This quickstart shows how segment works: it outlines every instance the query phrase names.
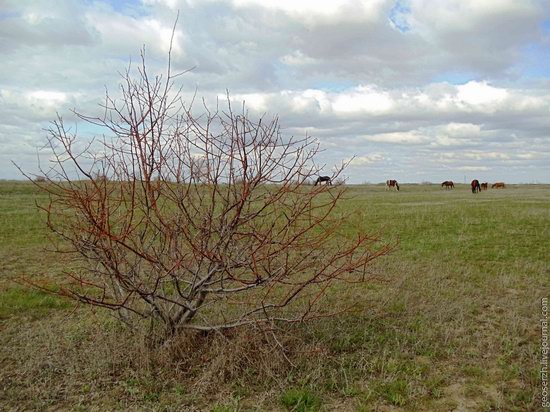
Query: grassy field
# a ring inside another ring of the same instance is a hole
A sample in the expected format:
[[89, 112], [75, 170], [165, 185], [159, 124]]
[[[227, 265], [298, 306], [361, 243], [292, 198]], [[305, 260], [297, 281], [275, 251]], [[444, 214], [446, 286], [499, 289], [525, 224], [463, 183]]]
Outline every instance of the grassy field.
[[259, 336], [249, 336], [245, 330], [221, 336], [187, 337], [155, 351], [148, 350], [139, 335], [129, 333], [103, 311], [91, 310], [23, 286], [13, 281], [23, 276], [39, 279], [55, 279], [69, 263], [65, 257], [46, 251], [49, 241], [42, 216], [34, 205], [41, 195], [28, 183], [0, 182], [0, 410], [211, 410], [215, 411], [252, 410], [342, 410], [517, 411], [540, 410], [540, 388], [541, 298], [550, 296], [550, 185], [510, 186], [473, 195], [465, 185], [448, 192], [435, 185], [403, 185], [401, 192], [385, 192], [383, 186], [352, 186], [341, 211], [351, 212], [349, 226], [382, 233], [387, 242], [399, 242], [395, 252], [377, 261], [372, 270], [380, 279], [367, 285], [341, 287], [328, 297], [328, 304], [345, 307], [348, 301], [357, 301], [356, 310], [341, 317], [286, 328], [280, 334], [288, 360]]

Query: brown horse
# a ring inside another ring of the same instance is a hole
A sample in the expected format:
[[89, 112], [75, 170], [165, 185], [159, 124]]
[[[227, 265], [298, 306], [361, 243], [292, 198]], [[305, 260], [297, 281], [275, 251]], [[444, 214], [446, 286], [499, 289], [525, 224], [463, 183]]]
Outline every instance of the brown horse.
[[387, 180], [386, 183], [386, 190], [388, 190], [392, 188], [393, 187], [395, 187], [398, 192], [400, 189], [399, 185], [397, 181], [398, 180]]
[[477, 179], [473, 179], [471, 183], [471, 189], [473, 194], [477, 193], [481, 191], [480, 183], [479, 182]]
[[505, 188], [505, 184], [502, 182], [498, 182], [494, 183], [491, 187], [496, 189], [501, 188]]
[[481, 190], [488, 190], [488, 183], [486, 182], [482, 183], [481, 182], [480, 188], [481, 186]]
[[454, 184], [453, 181], [444, 181], [441, 185], [441, 187], [445, 186], [446, 189], [452, 189], [454, 188]]

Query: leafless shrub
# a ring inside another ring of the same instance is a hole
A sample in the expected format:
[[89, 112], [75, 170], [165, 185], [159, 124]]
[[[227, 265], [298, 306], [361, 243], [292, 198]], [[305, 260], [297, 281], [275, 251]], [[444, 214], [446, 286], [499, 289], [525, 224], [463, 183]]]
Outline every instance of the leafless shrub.
[[[388, 252], [388, 246], [375, 246], [377, 240], [363, 233], [341, 234], [338, 229], [347, 216], [333, 211], [345, 192], [343, 186], [310, 186], [309, 181], [319, 172], [313, 161], [320, 147], [309, 137], [284, 139], [279, 132], [278, 118], [252, 120], [245, 109], [235, 113], [228, 99], [225, 109], [204, 107], [202, 115], [196, 115], [182, 101], [181, 89], [176, 88], [169, 64], [165, 76], [149, 76], [143, 55], [136, 75], [130, 68], [123, 74], [120, 100], [107, 93], [101, 118], [76, 113], [81, 120], [103, 129], [103, 138], [83, 146], [59, 116], [49, 131], [49, 144], [54, 159], [43, 180], [34, 182], [49, 194], [49, 203], [43, 206], [49, 227], [62, 241], [62, 249], [84, 258], [82, 268], [66, 274], [66, 281], [56, 285], [55, 291], [87, 304], [113, 309], [128, 326], [147, 319], [163, 340], [189, 329], [211, 331], [249, 325], [272, 328], [276, 322], [298, 322], [335, 314], [323, 302], [323, 297], [336, 282], [362, 282], [368, 280], [367, 266], [375, 258]], [[332, 175], [338, 179], [343, 166]]]
[[93, 179], [97, 182], [108, 182], [109, 178], [104, 174], [98, 171], [98, 172], [95, 173]]

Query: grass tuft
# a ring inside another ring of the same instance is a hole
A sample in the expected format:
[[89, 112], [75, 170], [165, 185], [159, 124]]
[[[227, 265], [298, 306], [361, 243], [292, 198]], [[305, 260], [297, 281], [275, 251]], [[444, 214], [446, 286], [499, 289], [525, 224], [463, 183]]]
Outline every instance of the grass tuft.
[[319, 397], [315, 394], [309, 390], [303, 388], [301, 389], [289, 389], [282, 394], [281, 398], [281, 402], [284, 407], [291, 411], [296, 412], [307, 412], [314, 411], [318, 410], [321, 405], [321, 401]]
[[409, 397], [408, 394], [408, 383], [404, 380], [395, 380], [395, 381], [379, 383], [376, 388], [376, 392], [382, 397], [386, 400], [393, 405], [398, 406], [404, 406], [407, 402]]

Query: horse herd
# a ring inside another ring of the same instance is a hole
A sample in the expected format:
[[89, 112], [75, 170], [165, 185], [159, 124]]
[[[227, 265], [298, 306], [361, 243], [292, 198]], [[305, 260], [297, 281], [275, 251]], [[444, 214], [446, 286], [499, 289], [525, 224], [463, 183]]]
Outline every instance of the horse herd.
[[[480, 184], [480, 183], [477, 179], [473, 179], [471, 183], [471, 189], [474, 194], [479, 192], [483, 190], [487, 190], [488, 188], [488, 183], [486, 182]], [[491, 188], [498, 189], [502, 188], [503, 190], [505, 187], [505, 183], [501, 182], [495, 182], [491, 187]]]
[[[483, 190], [488, 190], [488, 182], [480, 183], [478, 179], [474, 179], [471, 183], [471, 189], [474, 194], [482, 191]], [[324, 183], [328, 185], [332, 185], [332, 180], [330, 176], [320, 176], [315, 180], [314, 187], [321, 183]], [[387, 180], [385, 188], [386, 190], [390, 190], [394, 187], [397, 191], [401, 190], [397, 181], [398, 180]], [[454, 189], [454, 181], [445, 181], [441, 183], [441, 187], [447, 189], [445, 190]], [[495, 182], [491, 187], [495, 189], [505, 188], [505, 184], [502, 182]]]

